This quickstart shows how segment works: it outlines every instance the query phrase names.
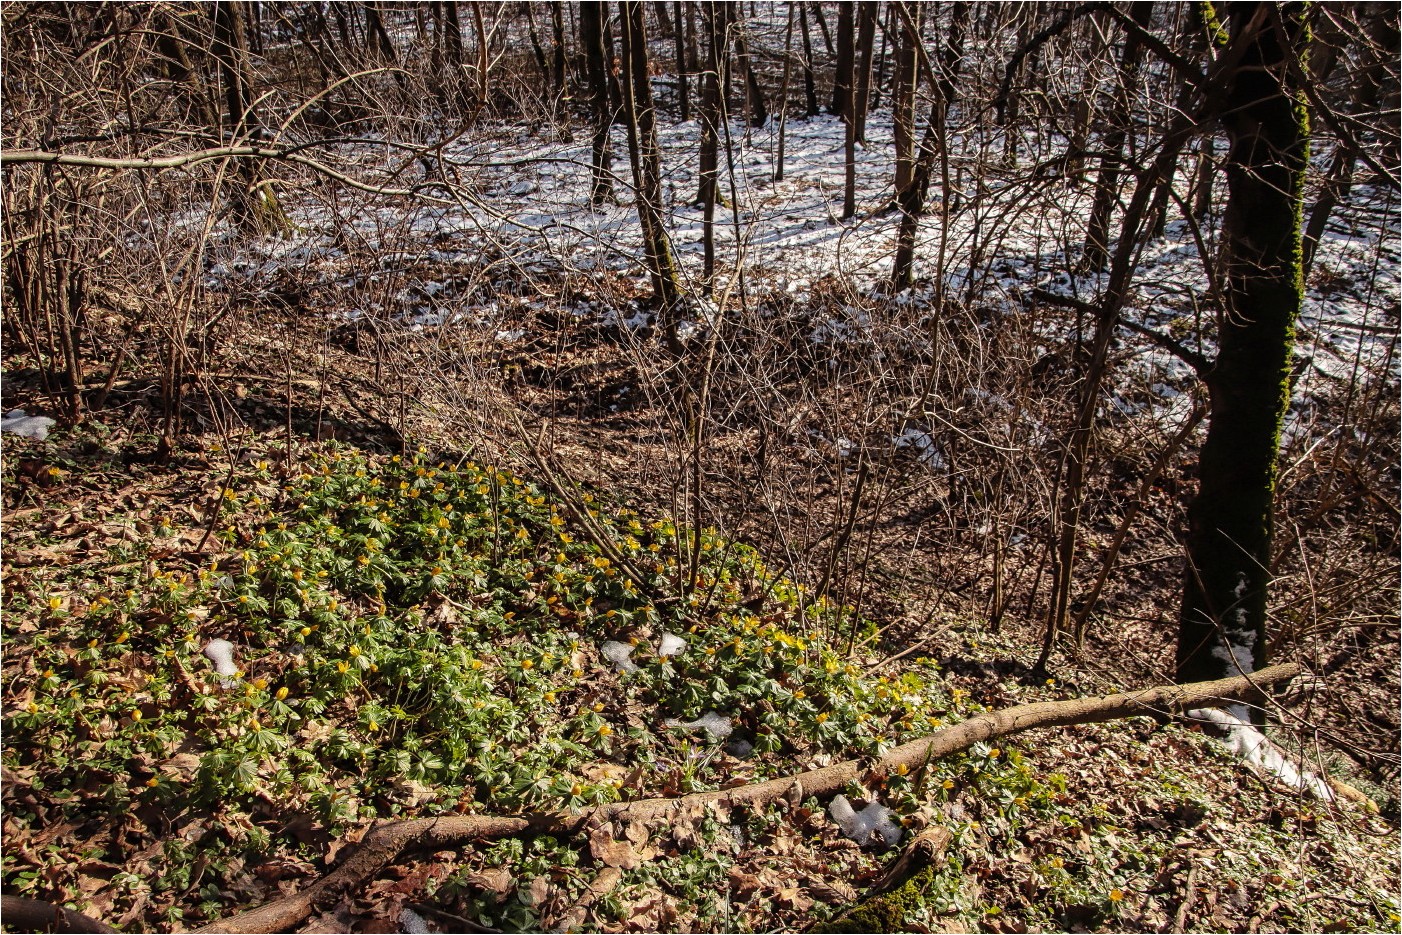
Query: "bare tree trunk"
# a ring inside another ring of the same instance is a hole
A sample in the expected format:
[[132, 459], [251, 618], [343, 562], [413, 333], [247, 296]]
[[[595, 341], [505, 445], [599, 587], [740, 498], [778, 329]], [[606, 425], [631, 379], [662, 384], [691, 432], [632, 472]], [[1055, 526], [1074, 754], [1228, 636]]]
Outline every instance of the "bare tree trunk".
[[[214, 4], [214, 27], [212, 51], [219, 64], [231, 139], [238, 142], [258, 139], [262, 131], [254, 106], [248, 76], [248, 65], [245, 32], [245, 9], [243, 0], [222, 0]], [[286, 234], [293, 228], [279, 204], [270, 182], [262, 179], [258, 161], [246, 159], [238, 162], [237, 175], [244, 187], [233, 200], [234, 217], [241, 227], [252, 232]]]
[[820, 111], [817, 97], [813, 61], [813, 54], [810, 31], [808, 21], [808, 3], [797, 3], [803, 46], [803, 61], [806, 115], [811, 118], [818, 115]]
[[[1136, 76], [1142, 48], [1137, 36], [1131, 33], [1126, 38], [1119, 69], [1119, 78], [1114, 110], [1110, 116], [1110, 126], [1102, 144], [1103, 152], [1080, 269], [1088, 273], [1104, 272], [1110, 252], [1107, 240], [1114, 207], [1119, 197], [1119, 181], [1126, 140], [1129, 134]], [[1153, 15], [1154, 4], [1149, 1], [1133, 5], [1132, 15], [1136, 24], [1147, 29]]]
[[1198, 147], [1196, 171], [1193, 192], [1193, 217], [1199, 223], [1204, 223], [1211, 209], [1213, 196], [1213, 178], [1215, 171], [1213, 156], [1215, 141], [1212, 132], [1207, 132], [1201, 139]]
[[[863, 0], [856, 5], [860, 23], [860, 45], [863, 41], [855, 85], [846, 95], [847, 107], [845, 113], [846, 131], [845, 135], [844, 196], [841, 218], [845, 220], [854, 216], [856, 208], [856, 144], [864, 138], [865, 114], [870, 94], [871, 40], [874, 34], [877, 3], [873, 0]], [[843, 6], [844, 16], [850, 18], [851, 13], [848, 7]], [[850, 42], [854, 40], [849, 29], [847, 37]]]
[[[838, 16], [836, 64], [834, 74], [834, 81], [829, 113], [846, 119], [849, 112], [852, 89], [851, 79], [855, 65], [855, 4], [843, 2], [839, 7]], [[815, 13], [821, 17], [821, 9], [815, 6]]]
[[688, 80], [686, 54], [686, 39], [683, 24], [683, 3], [679, 0], [674, 0], [672, 7], [674, 20], [673, 29], [679, 108], [679, 118], [683, 123], [690, 119], [689, 85]]
[[656, 132], [655, 109], [651, 90], [643, 0], [625, 0], [620, 6], [620, 28], [623, 63], [627, 73], [624, 85], [630, 157], [633, 173], [636, 206], [643, 231], [646, 256], [657, 306], [658, 323], [668, 347], [675, 353], [681, 353], [683, 348], [677, 334], [682, 298], [680, 286], [662, 215], [661, 162]]
[[783, 180], [785, 155], [785, 139], [792, 63], [792, 43], [796, 10], [794, 5], [790, 5], [785, 37], [784, 56], [784, 66], [781, 85], [777, 151], [774, 178], [775, 182]]
[[397, 64], [398, 58], [392, 41], [384, 25], [382, 15], [377, 3], [372, 1], [364, 3], [364, 11], [367, 31], [372, 49], [384, 61], [390, 64]]
[[616, 201], [612, 181], [609, 137], [614, 118], [608, 86], [607, 68], [603, 38], [603, 23], [606, 13], [604, 3], [599, 0], [582, 0], [579, 6], [579, 40], [585, 56], [585, 71], [593, 126], [592, 147], [592, 178], [590, 204], [595, 206]]
[[745, 105], [749, 126], [757, 128], [761, 127], [768, 121], [768, 112], [766, 102], [751, 60], [742, 21], [735, 29], [735, 44], [737, 59], [745, 81]]
[[858, 4], [858, 28], [857, 47], [859, 52], [854, 104], [852, 110], [856, 131], [856, 140], [863, 145], [867, 143], [865, 133], [867, 117], [871, 105], [872, 91], [874, 41], [879, 9], [878, 0], [862, 0]]
[[721, 122], [724, 116], [722, 90], [728, 57], [728, 40], [731, 3], [708, 3], [702, 8], [708, 45], [708, 59], [703, 77], [703, 92], [701, 112], [700, 185], [697, 198], [703, 209], [703, 282], [708, 294], [715, 271], [714, 214], [718, 196], [718, 142]]
[[895, 154], [895, 175], [894, 186], [898, 196], [910, 185], [914, 165], [915, 104], [918, 53], [920, 41], [920, 26], [924, 8], [917, 6], [912, 16], [902, 16], [893, 8], [899, 21], [896, 31], [899, 38], [896, 60], [892, 98]]
[[661, 39], [666, 40], [674, 38], [671, 16], [665, 0], [654, 0], [654, 13], [658, 28], [658, 34]]
[[[813, 14], [823, 40], [827, 54], [830, 58], [835, 55], [833, 40], [825, 17], [823, 13], [821, 3], [813, 2], [808, 5]], [[836, 114], [842, 112], [835, 109], [832, 113]]]
[[541, 43], [530, 0], [524, 0], [519, 4], [520, 11], [524, 13], [527, 25], [527, 31], [535, 61], [545, 87], [550, 87], [552, 79], [552, 73], [548, 63], [545, 51]]
[[605, 72], [609, 95], [611, 111], [616, 122], [625, 119], [623, 93], [619, 77], [621, 68], [617, 67], [618, 58], [615, 52], [613, 32], [606, 2], [603, 7], [604, 13], [602, 19], [602, 37], [604, 53]]
[[445, 36], [448, 61], [456, 68], [460, 68], [463, 61], [463, 48], [462, 33], [456, 0], [446, 0], [442, 4], [445, 16], [446, 28]]
[[[939, 62], [940, 75], [934, 77], [936, 85], [928, 126], [921, 142], [920, 153], [914, 164], [910, 184], [896, 195], [901, 216], [893, 264], [892, 291], [900, 291], [911, 286], [916, 237], [920, 218], [924, 215], [928, 196], [928, 188], [936, 157], [940, 159], [943, 172], [942, 185], [948, 186], [947, 122], [949, 110], [957, 96], [957, 78], [962, 57], [969, 5], [963, 2], [952, 3], [950, 21]], [[898, 12], [904, 27], [914, 27], [914, 19], [909, 7], [899, 7]]]
[[552, 61], [552, 76], [557, 98], [565, 96], [567, 92], [567, 60], [566, 33], [563, 18], [563, 8], [561, 3], [552, 3], [550, 7], [553, 38]]

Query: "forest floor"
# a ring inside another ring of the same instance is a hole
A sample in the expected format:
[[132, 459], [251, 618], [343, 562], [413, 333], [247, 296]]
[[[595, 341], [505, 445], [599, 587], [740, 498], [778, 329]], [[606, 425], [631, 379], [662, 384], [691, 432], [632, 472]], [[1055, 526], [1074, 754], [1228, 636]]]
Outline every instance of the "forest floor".
[[[716, 434], [706, 491], [726, 534], [681, 525], [668, 403], [638, 361], [650, 324], [626, 206], [562, 223], [581, 186], [575, 176], [565, 197], [537, 177], [504, 179], [493, 227], [447, 212], [362, 212], [341, 235], [322, 234], [309, 204], [292, 205], [303, 237], [217, 246], [209, 277], [240, 309], [221, 338], [218, 391], [201, 395], [185, 443], [158, 465], [148, 385], [118, 386], [111, 412], [42, 440], [4, 440], [4, 890], [67, 905], [128, 931], [191, 929], [290, 893], [320, 877], [379, 820], [442, 814], [506, 814], [717, 789], [870, 754], [985, 710], [1159, 684], [1171, 653], [1160, 561], [1172, 535], [1141, 542], [1081, 655], [1056, 655], [1050, 678], [1032, 678], [1039, 622], [1013, 610], [991, 624], [982, 590], [991, 559], [976, 547], [918, 546], [958, 512], [952, 448], [918, 429], [888, 490], [905, 504], [871, 532], [868, 593], [815, 598], [814, 543], [839, 526], [854, 470], [844, 451], [899, 446], [889, 425], [822, 408], [784, 413], [790, 429], [768, 452], [780, 480], [755, 469], [757, 437], [741, 425]], [[1316, 801], [1251, 769], [1191, 725], [1149, 718], [1023, 733], [846, 793], [893, 809], [908, 837], [935, 824], [951, 831], [949, 848], [903, 916], [910, 931], [1374, 931], [1398, 929], [1398, 799], [1386, 773], [1320, 745], [1305, 760], [1368, 792], [1376, 805]], [[409, 931], [420, 916], [435, 930], [764, 931], [805, 929], [853, 904], [896, 855], [848, 840], [817, 799], [666, 822], [404, 855], [340, 902], [319, 907], [301, 931]], [[873, 209], [853, 231], [831, 223], [832, 125], [801, 125], [788, 190], [810, 193], [811, 205], [768, 194], [743, 202], [760, 261], [746, 288], [812, 348], [891, 347], [869, 333], [872, 319], [916, 327], [935, 292], [928, 280], [899, 302], [873, 290], [890, 225]], [[1382, 275], [1348, 237], [1323, 259], [1303, 337], [1310, 354], [1291, 425], [1311, 425], [1311, 386], [1332, 387], [1340, 368], [1395, 343], [1395, 323], [1375, 317], [1396, 290], [1395, 226]], [[1384, 754], [1396, 753], [1396, 628], [1337, 661], [1314, 716], [1331, 726], [1366, 711]], [[1129, 352], [1115, 404], [1162, 419], [1186, 409], [1188, 373], [1169, 355]], [[1090, 288], [1055, 276], [1051, 234], [1010, 231], [1000, 292], [1019, 309], [1022, 286]], [[22, 357], [6, 358], [5, 407], [43, 408]], [[1189, 485], [1177, 468], [1153, 491], [1148, 516], [1169, 525]], [[1148, 264], [1171, 287], [1186, 231]], [[237, 674], [213, 671], [210, 640], [230, 642]], [[732, 733], [680, 727], [716, 712]], [[1005, 558], [1031, 579], [1032, 547]], [[809, 536], [773, 534], [777, 512]], [[1166, 326], [1183, 312], [1145, 300]]]

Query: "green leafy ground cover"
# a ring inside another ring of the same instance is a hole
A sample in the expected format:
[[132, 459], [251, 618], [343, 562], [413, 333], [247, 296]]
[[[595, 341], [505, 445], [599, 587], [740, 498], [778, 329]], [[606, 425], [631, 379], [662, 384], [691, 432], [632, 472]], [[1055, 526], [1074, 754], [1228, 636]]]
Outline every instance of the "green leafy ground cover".
[[[716, 789], [878, 751], [978, 711], [981, 686], [925, 657], [870, 673], [848, 646], [872, 633], [767, 567], [754, 550], [581, 491], [567, 504], [515, 473], [445, 455], [381, 456], [341, 446], [311, 446], [291, 460], [273, 446], [201, 453], [172, 473], [119, 467], [100, 437], [73, 437], [44, 445], [6, 444], [5, 891], [61, 902], [133, 930], [197, 925], [307, 884], [376, 819], [452, 813], [509, 814]], [[1322, 841], [1337, 854], [1353, 827], [1302, 805], [1210, 791], [1236, 768], [1211, 754], [1203, 738], [1147, 722], [1133, 732], [1086, 728], [1102, 745], [1171, 746], [1171, 759], [1144, 752], [1103, 804], [1083, 793], [1095, 780], [1065, 761], [1055, 733], [1036, 756], [1013, 744], [978, 745], [966, 754], [848, 791], [855, 799], [879, 795], [913, 831], [937, 821], [955, 832], [947, 861], [924, 876], [903, 912], [914, 928], [1152, 928], [1226, 867], [1250, 901], [1193, 900], [1244, 919], [1273, 895], [1272, 917], [1296, 926], [1311, 918], [1357, 931], [1396, 923], [1396, 902], [1369, 872], [1286, 862]], [[746, 813], [705, 811], [661, 827], [618, 828], [624, 858], [595, 842], [538, 837], [406, 860], [318, 924], [383, 924], [408, 903], [519, 931], [569, 924], [603, 930], [761, 930], [804, 927], [851, 904], [887, 859], [844, 840], [813, 799]], [[1184, 842], [1227, 812], [1216, 838], [1244, 833], [1250, 849], [1185, 882]], [[666, 724], [714, 712], [730, 718], [748, 750]], [[234, 643], [239, 674], [222, 679], [202, 652], [213, 637]], [[1054, 697], [1057, 685], [999, 685], [999, 704]], [[630, 646], [639, 671], [625, 674], [600, 654], [608, 639]], [[683, 653], [658, 657], [666, 633], [686, 640]], [[1240, 824], [1243, 807], [1280, 820]]]

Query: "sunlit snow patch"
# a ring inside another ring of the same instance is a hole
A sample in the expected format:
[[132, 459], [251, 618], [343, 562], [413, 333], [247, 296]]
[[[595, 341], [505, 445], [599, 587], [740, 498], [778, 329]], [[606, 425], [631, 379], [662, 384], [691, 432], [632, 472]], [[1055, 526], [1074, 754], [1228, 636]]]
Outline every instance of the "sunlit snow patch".
[[942, 470], [947, 467], [947, 463], [937, 444], [928, 432], [908, 425], [899, 436], [893, 437], [893, 442], [897, 448], [915, 447], [918, 451], [917, 460], [935, 470]]
[[233, 686], [235, 677], [239, 675], [239, 670], [234, 661], [233, 653], [234, 649], [233, 644], [226, 640], [220, 639], [210, 639], [202, 652], [213, 664], [217, 673], [224, 677], [221, 681], [221, 686], [226, 689]]
[[411, 909], [404, 908], [399, 912], [398, 921], [401, 931], [413, 935], [427, 935], [430, 931], [425, 919]]
[[680, 654], [685, 651], [687, 645], [685, 639], [677, 635], [669, 633], [664, 633], [661, 638], [657, 654], [659, 658]]
[[1281, 748], [1267, 738], [1254, 726], [1240, 717], [1226, 711], [1214, 708], [1189, 710], [1186, 716], [1192, 719], [1212, 723], [1227, 731], [1221, 741], [1234, 755], [1295, 789], [1307, 791], [1323, 801], [1333, 801], [1333, 792], [1323, 780], [1300, 769]]
[[628, 644], [615, 641], [606, 641], [601, 648], [601, 652], [604, 657], [618, 667], [619, 671], [625, 673], [636, 673], [640, 668], [631, 660], [632, 646]]
[[0, 432], [14, 434], [38, 440], [45, 440], [51, 427], [55, 426], [55, 420], [51, 418], [42, 416], [30, 416], [22, 409], [16, 409], [4, 415], [0, 422]]
[[845, 795], [838, 794], [829, 806], [829, 814], [838, 825], [845, 836], [861, 845], [892, 846], [900, 842], [902, 828], [890, 819], [891, 812], [874, 799], [860, 812], [855, 811]]
[[690, 722], [683, 722], [679, 719], [670, 719], [664, 722], [664, 726], [670, 729], [686, 729], [703, 728], [714, 741], [723, 741], [732, 733], [733, 727], [730, 720], [714, 712], [708, 712], [702, 717]]

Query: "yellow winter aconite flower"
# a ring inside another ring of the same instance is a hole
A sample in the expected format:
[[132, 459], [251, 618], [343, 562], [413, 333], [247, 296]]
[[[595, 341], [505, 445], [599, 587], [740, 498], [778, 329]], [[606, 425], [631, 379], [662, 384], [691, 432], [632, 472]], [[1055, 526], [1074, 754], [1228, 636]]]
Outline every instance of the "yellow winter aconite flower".
[[604, 737], [612, 735], [613, 731], [609, 725], [605, 723], [600, 725], [597, 731], [598, 735]]
[[288, 687], [284, 686], [278, 689], [275, 696], [278, 701], [283, 701], [288, 697]]
[[1125, 897], [1125, 893], [1121, 889], [1115, 888], [1110, 891], [1109, 896], [1110, 900], [1116, 902], [1122, 901]]
[[130, 712], [130, 719], [134, 722], [139, 722], [142, 720], [143, 716], [142, 712], [138, 709]]

